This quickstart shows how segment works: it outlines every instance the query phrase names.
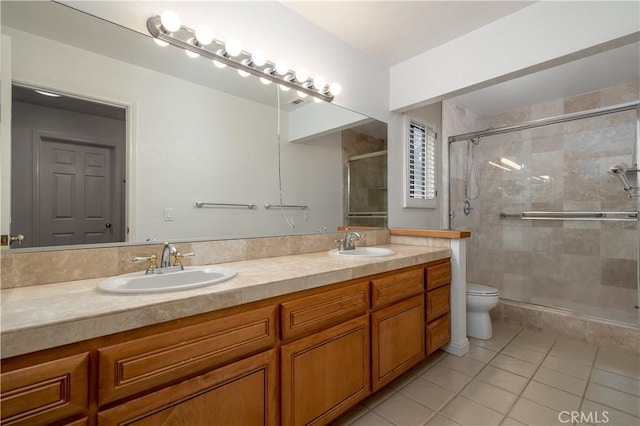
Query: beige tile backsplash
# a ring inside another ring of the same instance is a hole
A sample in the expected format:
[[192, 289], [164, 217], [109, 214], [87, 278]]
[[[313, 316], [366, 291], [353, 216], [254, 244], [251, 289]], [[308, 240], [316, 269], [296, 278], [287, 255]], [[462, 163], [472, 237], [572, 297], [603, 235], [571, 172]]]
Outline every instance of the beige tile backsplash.
[[[162, 244], [145, 244], [103, 248], [93, 248], [17, 253], [3, 253], [0, 257], [1, 288], [12, 288], [116, 275], [144, 270], [145, 264], [132, 262], [133, 257], [155, 255], [159, 257], [162, 250]], [[335, 240], [340, 239], [344, 233], [323, 233], [306, 235], [244, 239], [175, 243], [180, 253], [195, 252], [195, 257], [184, 259], [184, 265], [202, 265], [315, 252], [332, 249], [336, 246]], [[359, 231], [362, 237], [358, 245], [365, 246], [387, 244], [391, 241], [387, 230], [372, 230], [370, 231]]]

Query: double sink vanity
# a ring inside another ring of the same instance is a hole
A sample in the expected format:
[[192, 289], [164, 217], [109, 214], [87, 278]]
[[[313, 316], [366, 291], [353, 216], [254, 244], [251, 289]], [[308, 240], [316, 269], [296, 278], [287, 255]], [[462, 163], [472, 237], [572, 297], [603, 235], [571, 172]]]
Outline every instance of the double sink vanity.
[[[451, 272], [451, 250], [444, 246], [386, 244], [376, 247], [362, 247], [347, 254], [326, 251], [267, 258], [244, 260], [209, 266], [188, 266], [181, 272], [154, 275], [148, 282], [166, 282], [171, 275], [189, 281], [188, 274], [224, 273], [226, 278], [213, 285], [178, 291], [163, 291], [138, 294], [104, 292], [96, 287], [127, 277], [98, 278], [3, 290], [2, 335], [2, 424], [127, 424], [146, 425], [169, 424], [255, 424], [284, 425], [325, 424], [381, 388], [449, 341], [451, 334], [450, 294]], [[128, 277], [145, 277], [144, 270]]]

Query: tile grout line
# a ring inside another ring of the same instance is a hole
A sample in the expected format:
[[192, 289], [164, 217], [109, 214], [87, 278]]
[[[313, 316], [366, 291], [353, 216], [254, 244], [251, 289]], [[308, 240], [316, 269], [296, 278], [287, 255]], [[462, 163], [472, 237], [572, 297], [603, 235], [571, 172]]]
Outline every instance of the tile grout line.
[[[520, 392], [508, 412], [506, 416], [508, 418], [519, 399], [523, 398], [530, 402], [531, 400], [523, 396], [523, 394], [526, 389], [533, 380], [533, 378], [549, 355], [552, 349], [556, 344], [558, 339], [555, 336], [552, 344], [546, 352], [544, 357], [536, 368], [532, 374], [528, 379], [525, 385]], [[536, 401], [531, 401], [540, 405], [555, 411], [555, 409], [553, 409]]]
[[[491, 361], [497, 356], [502, 353], [503, 350], [526, 328], [520, 327], [521, 329], [508, 340], [505, 341], [505, 345], [487, 362], [485, 364], [475, 375], [471, 376], [471, 380], [464, 385], [448, 402], [439, 409], [433, 417], [439, 414], [443, 416], [448, 419], [450, 418], [440, 412], [447, 407], [456, 397], [460, 396], [466, 398], [462, 393], [467, 386], [476, 378], [480, 375], [481, 372], [485, 370], [487, 366], [489, 366]], [[489, 409], [502, 415], [503, 415], [502, 423], [509, 414], [500, 413], [493, 409], [488, 407], [481, 403], [473, 400], [471, 401], [475, 402], [485, 408]], [[480, 379], [477, 379], [482, 382], [490, 385], [491, 384]], [[474, 345], [486, 349], [488, 349], [481, 346]], [[493, 368], [498, 368], [497, 366]], [[453, 369], [451, 370], [458, 371]], [[455, 422], [455, 420], [451, 419], [452, 420]], [[441, 360], [437, 361], [440, 362]]]

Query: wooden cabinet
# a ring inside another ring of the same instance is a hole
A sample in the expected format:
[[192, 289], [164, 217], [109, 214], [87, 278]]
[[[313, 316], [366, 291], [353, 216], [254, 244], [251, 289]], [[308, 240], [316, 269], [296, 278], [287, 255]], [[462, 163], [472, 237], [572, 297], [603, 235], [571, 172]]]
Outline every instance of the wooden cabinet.
[[410, 368], [450, 339], [450, 264], [444, 260], [287, 295], [142, 328], [4, 360], [0, 379], [2, 388], [1, 413], [3, 425], [38, 425], [42, 424], [99, 425], [292, 425], [326, 424]]
[[382, 309], [371, 314], [372, 342], [372, 390], [376, 391], [407, 370], [425, 357], [424, 310], [424, 296], [420, 294], [409, 299]]
[[276, 305], [249, 311], [239, 314], [206, 322], [172, 331], [158, 334], [99, 349], [99, 401], [100, 405], [172, 382], [239, 358], [274, 346], [277, 340], [276, 323]]
[[450, 300], [451, 266], [449, 262], [446, 262], [430, 266], [425, 269], [426, 283], [426, 348], [427, 356], [450, 341], [451, 335], [450, 304]]
[[140, 426], [179, 425], [209, 425], [213, 426], [276, 425], [278, 421], [277, 403], [278, 399], [276, 350], [274, 349], [236, 362], [150, 394], [98, 413], [98, 425], [136, 425]]
[[30, 366], [13, 371], [4, 373], [0, 376], [1, 388], [1, 424], [6, 425], [34, 425], [49, 424], [65, 420], [74, 421], [74, 417], [86, 416], [89, 408], [89, 353], [83, 353], [65, 358]]
[[363, 315], [339, 325], [287, 344], [281, 347], [281, 371], [282, 425], [293, 425], [323, 424], [336, 417], [370, 393], [369, 330], [369, 322], [368, 315]]

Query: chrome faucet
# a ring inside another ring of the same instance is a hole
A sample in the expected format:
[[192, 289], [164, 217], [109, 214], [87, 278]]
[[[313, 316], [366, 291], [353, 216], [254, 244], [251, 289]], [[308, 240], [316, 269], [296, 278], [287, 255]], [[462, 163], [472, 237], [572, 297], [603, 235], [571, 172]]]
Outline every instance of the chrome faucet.
[[[156, 262], [157, 258], [155, 254], [147, 257], [136, 257], [132, 260], [137, 263], [148, 262], [147, 268], [145, 274], [160, 274], [184, 270], [184, 267], [181, 261], [186, 257], [193, 257], [196, 253], [189, 253], [183, 254], [179, 253], [176, 247], [172, 244], [165, 242], [160, 259], [160, 265], [158, 266]], [[173, 267], [171, 265], [171, 255], [175, 258]]]
[[359, 233], [352, 231], [347, 231], [345, 235], [341, 241], [341, 245], [340, 249], [341, 251], [348, 250], [355, 250], [356, 246], [355, 247], [354, 241], [359, 241], [361, 237]]
[[177, 250], [175, 246], [174, 245], [167, 242], [165, 242], [160, 261], [160, 268], [166, 268], [171, 266], [170, 262], [171, 260], [171, 256], [175, 256], [177, 254]]

